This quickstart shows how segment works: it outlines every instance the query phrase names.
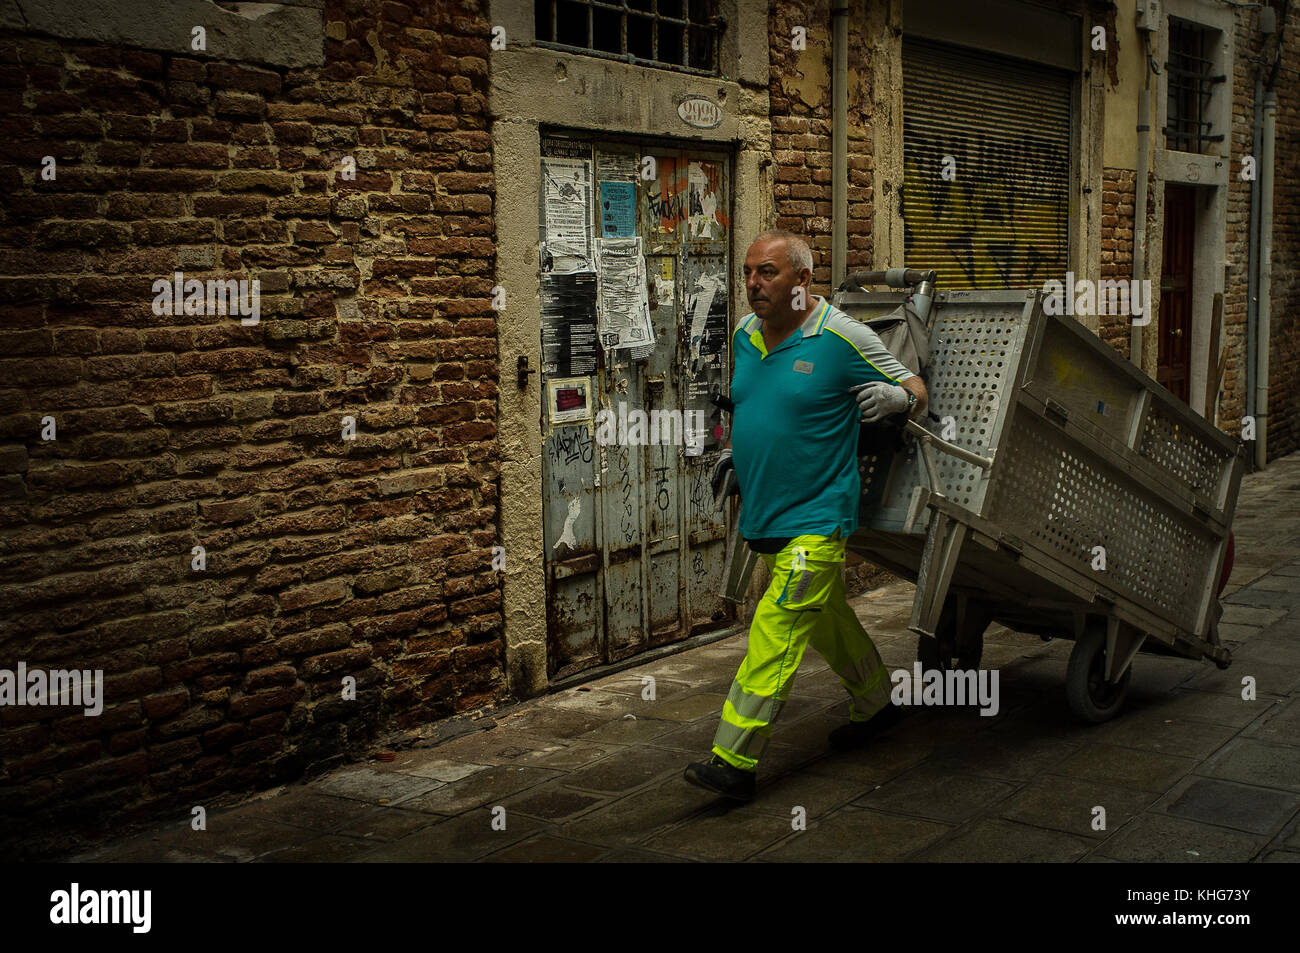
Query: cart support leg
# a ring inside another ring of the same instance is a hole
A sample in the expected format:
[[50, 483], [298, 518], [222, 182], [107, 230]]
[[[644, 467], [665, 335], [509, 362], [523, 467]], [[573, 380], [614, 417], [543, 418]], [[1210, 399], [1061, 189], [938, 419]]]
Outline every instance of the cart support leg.
[[941, 615], [949, 586], [960, 555], [961, 547], [967, 532], [966, 525], [937, 510], [932, 513], [918, 574], [913, 609], [908, 629], [923, 636], [933, 637]]
[[1106, 647], [1107, 663], [1105, 677], [1108, 682], [1116, 682], [1126, 670], [1139, 650], [1146, 637], [1146, 633], [1111, 616], [1107, 620], [1107, 643]]

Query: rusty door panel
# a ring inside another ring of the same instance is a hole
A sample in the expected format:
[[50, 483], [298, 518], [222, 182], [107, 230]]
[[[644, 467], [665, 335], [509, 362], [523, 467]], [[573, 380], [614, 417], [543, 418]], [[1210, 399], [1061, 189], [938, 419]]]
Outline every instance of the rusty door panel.
[[[715, 593], [720, 588], [726, 529], [724, 515], [714, 512], [707, 479], [722, 443], [719, 412], [707, 402], [711, 390], [726, 392], [729, 381], [729, 310], [727, 270], [729, 231], [728, 156], [692, 156], [670, 148], [604, 146], [584, 153], [580, 141], [572, 140], [556, 155], [595, 157], [594, 193], [600, 194], [600, 181], [621, 181], [616, 153], [655, 156], [658, 179], [636, 183], [636, 228], [644, 243], [650, 312], [655, 331], [655, 349], [643, 359], [630, 360], [625, 352], [601, 353], [597, 370], [590, 378], [593, 410], [678, 412], [683, 429], [689, 425], [689, 409], [707, 413], [703, 454], [687, 454], [682, 430], [673, 444], [594, 446], [594, 427], [558, 427], [546, 437], [543, 483], [548, 596], [548, 670], [553, 680], [730, 622], [735, 613]], [[600, 211], [592, 207], [594, 234], [600, 235]]]

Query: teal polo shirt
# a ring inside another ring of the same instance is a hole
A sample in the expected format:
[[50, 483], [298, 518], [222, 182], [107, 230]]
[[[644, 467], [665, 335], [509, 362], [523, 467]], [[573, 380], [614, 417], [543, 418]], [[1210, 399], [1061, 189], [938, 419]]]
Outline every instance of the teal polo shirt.
[[861, 488], [856, 455], [860, 412], [850, 387], [873, 381], [899, 382], [913, 375], [883, 347], [878, 336], [868, 327], [821, 300], [808, 319], [769, 354], [762, 336], [763, 323], [753, 312], [741, 321], [733, 334], [734, 369], [730, 396], [735, 405], [731, 436], [734, 464], [741, 493], [740, 532], [748, 540], [808, 534], [832, 535], [837, 528], [844, 537], [856, 530]]

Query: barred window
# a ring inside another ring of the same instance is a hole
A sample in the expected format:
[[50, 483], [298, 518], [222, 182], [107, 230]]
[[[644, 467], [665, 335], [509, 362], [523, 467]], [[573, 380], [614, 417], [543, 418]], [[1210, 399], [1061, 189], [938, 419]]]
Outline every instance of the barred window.
[[718, 40], [726, 22], [718, 13], [718, 0], [535, 0], [536, 39], [539, 44], [643, 65], [668, 66], [685, 71], [708, 74], [718, 74]]
[[1209, 101], [1216, 85], [1225, 81], [1225, 75], [1213, 75], [1213, 50], [1219, 33], [1170, 16], [1169, 25], [1169, 53], [1166, 65], [1168, 94], [1167, 103], [1166, 147], [1172, 150], [1194, 153], [1203, 153], [1209, 144], [1223, 141], [1223, 134], [1214, 134], [1213, 125], [1209, 118]]

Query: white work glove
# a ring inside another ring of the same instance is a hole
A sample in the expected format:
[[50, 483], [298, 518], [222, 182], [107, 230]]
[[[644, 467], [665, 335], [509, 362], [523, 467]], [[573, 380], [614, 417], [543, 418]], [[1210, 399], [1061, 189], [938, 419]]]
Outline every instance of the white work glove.
[[722, 451], [713, 469], [711, 476], [711, 486], [714, 496], [716, 506], [720, 509], [724, 509], [729, 497], [739, 492], [738, 480], [732, 459], [732, 450], [728, 448]]
[[885, 382], [875, 381], [850, 389], [854, 394], [861, 411], [861, 422], [877, 422], [897, 413], [905, 413], [908, 408], [908, 392], [901, 386]]

